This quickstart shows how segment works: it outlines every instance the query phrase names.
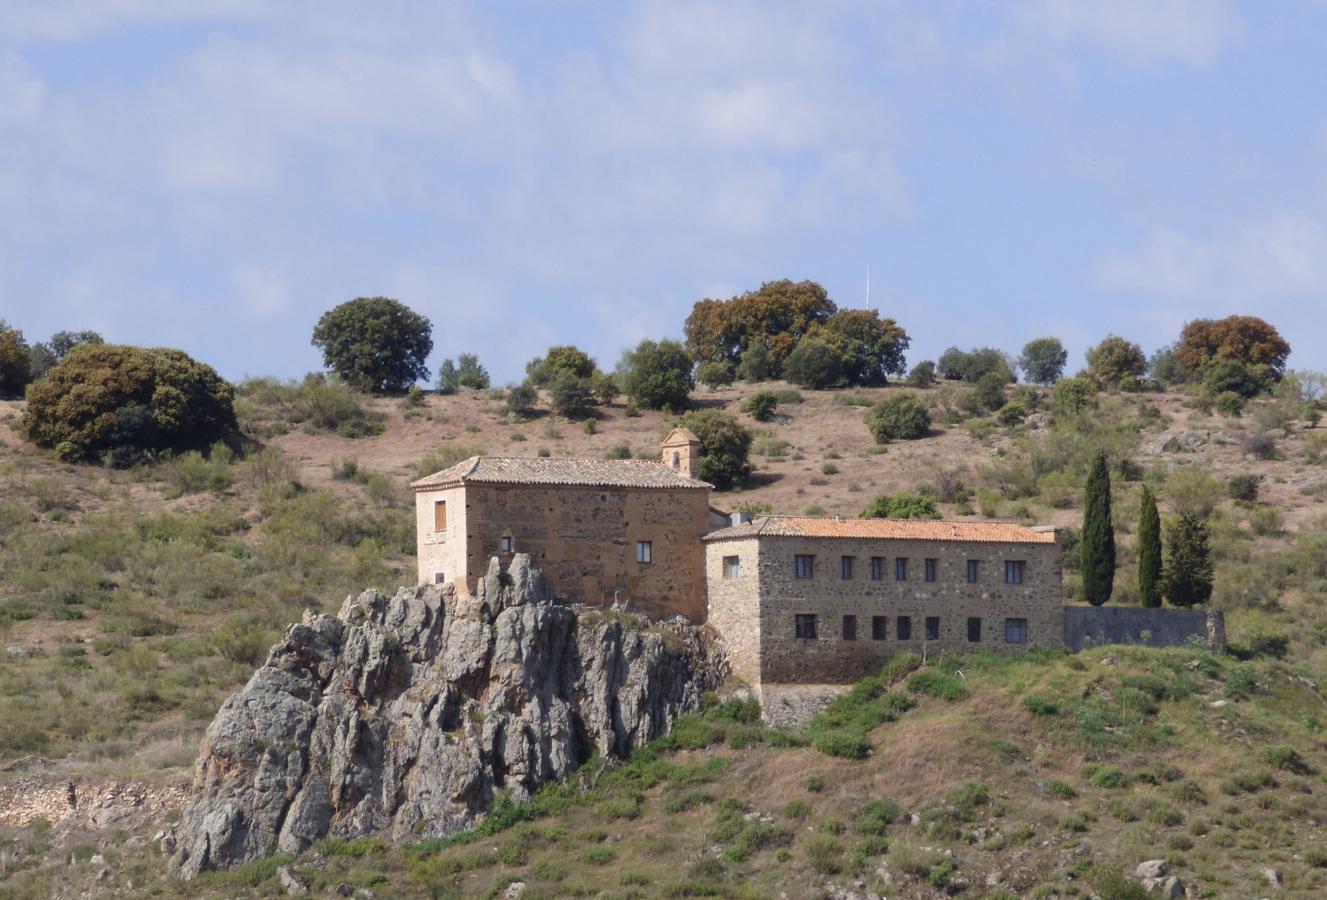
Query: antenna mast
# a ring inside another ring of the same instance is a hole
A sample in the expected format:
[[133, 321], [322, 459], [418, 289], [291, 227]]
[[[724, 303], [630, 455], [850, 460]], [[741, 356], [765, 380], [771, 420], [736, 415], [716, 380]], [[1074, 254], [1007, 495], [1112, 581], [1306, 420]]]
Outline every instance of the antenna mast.
[[871, 309], [870, 272], [869, 263], [866, 268], [866, 306], [868, 310]]

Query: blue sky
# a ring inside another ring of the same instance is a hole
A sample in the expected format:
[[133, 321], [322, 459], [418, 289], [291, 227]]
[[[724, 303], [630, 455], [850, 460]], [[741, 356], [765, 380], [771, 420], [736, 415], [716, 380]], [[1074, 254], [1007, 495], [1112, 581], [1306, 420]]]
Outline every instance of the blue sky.
[[0, 315], [39, 341], [58, 329], [97, 328], [113, 341], [181, 347], [227, 374], [299, 375], [321, 364], [308, 336], [320, 312], [355, 295], [393, 295], [433, 319], [435, 358], [474, 350], [500, 383], [519, 378], [525, 361], [555, 342], [577, 342], [608, 366], [641, 337], [677, 336], [694, 300], [737, 293], [778, 277], [818, 279], [841, 306], [863, 307], [869, 265], [873, 302], [913, 335], [912, 363], [955, 345], [994, 345], [1011, 352], [1044, 333], [1063, 338], [1076, 365], [1089, 344], [1114, 331], [1155, 350], [1191, 318], [1250, 312], [1271, 320], [1295, 347], [1292, 367], [1327, 369], [1327, 2], [1302, 0], [1242, 4], [1220, 0], [1010, 0], [1006, 2], [606, 3], [572, 0], [480, 3], [200, 0], [0, 0]]

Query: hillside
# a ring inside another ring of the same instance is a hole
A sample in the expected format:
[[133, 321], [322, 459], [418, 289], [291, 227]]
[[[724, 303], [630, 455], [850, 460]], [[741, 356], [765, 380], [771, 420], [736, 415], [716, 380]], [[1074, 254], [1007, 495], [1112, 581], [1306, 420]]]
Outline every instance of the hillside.
[[[878, 493], [932, 489], [944, 515], [981, 515], [1068, 526], [1080, 523], [1082, 476], [1090, 450], [1104, 444], [1118, 460], [1115, 511], [1121, 542], [1116, 602], [1135, 602], [1130, 538], [1140, 481], [1156, 483], [1165, 503], [1190, 502], [1211, 506], [1218, 605], [1227, 611], [1232, 645], [1258, 656], [1248, 669], [1185, 652], [1093, 651], [1080, 657], [963, 663], [967, 696], [953, 702], [923, 695], [919, 708], [874, 732], [875, 752], [866, 761], [843, 761], [721, 719], [728, 743], [685, 747], [668, 755], [666, 780], [644, 759], [639, 782], [614, 774], [611, 783], [642, 797], [627, 816], [607, 793], [562, 804], [523, 828], [439, 853], [386, 853], [374, 845], [324, 848], [326, 879], [369, 882], [385, 876], [407, 893], [470, 896], [519, 876], [535, 895], [654, 895], [686, 874], [696, 893], [767, 895], [772, 885], [876, 883], [882, 859], [897, 886], [926, 846], [950, 850], [972, 893], [1025, 892], [1046, 884], [1052, 894], [1169, 852], [1184, 879], [1223, 897], [1259, 890], [1260, 865], [1282, 870], [1282, 895], [1314, 895], [1326, 883], [1307, 852], [1321, 837], [1324, 703], [1316, 687], [1327, 674], [1327, 440], [1263, 401], [1235, 420], [1202, 411], [1183, 394], [1110, 395], [1091, 414], [1061, 426], [1043, 412], [1014, 427], [986, 417], [945, 425], [946, 388], [926, 390], [938, 425], [923, 439], [877, 447], [862, 422], [864, 407], [899, 388], [790, 392], [775, 421], [761, 426], [739, 410], [751, 387], [697, 394], [699, 404], [728, 410], [757, 432], [749, 487], [713, 497], [719, 507], [855, 515]], [[177, 802], [204, 728], [225, 696], [241, 685], [283, 628], [306, 608], [333, 613], [347, 593], [413, 582], [413, 525], [406, 486], [428, 455], [434, 468], [473, 453], [602, 457], [611, 452], [653, 456], [671, 417], [605, 408], [592, 429], [543, 414], [528, 422], [507, 422], [500, 392], [365, 401], [383, 431], [355, 439], [312, 428], [280, 398], [256, 389], [245, 396], [240, 413], [267, 448], [244, 459], [188, 459], [125, 471], [57, 464], [12, 430], [22, 404], [0, 403], [0, 714], [0, 767], [11, 786], [76, 784], [85, 796], [113, 790], [143, 795], [121, 828], [55, 833], [31, 812], [0, 807], [0, 894], [79, 893], [97, 873], [64, 860], [103, 854], [112, 873], [99, 889], [175, 891], [146, 840]], [[954, 831], [933, 830], [921, 808], [968, 780], [983, 783], [990, 798]], [[853, 818], [864, 796], [887, 796], [923, 822], [860, 835]], [[216, 895], [276, 892], [275, 864], [212, 877]], [[751, 809], [770, 817], [771, 846], [727, 853], [752, 826]], [[1083, 763], [1112, 765], [1128, 776], [1128, 788], [1095, 786]], [[894, 893], [921, 894], [938, 858]], [[1264, 768], [1272, 776], [1230, 793], [1226, 781]], [[1035, 716], [1023, 703], [1029, 693], [1045, 695], [1056, 712]], [[709, 799], [677, 802], [681, 782]], [[1285, 745], [1299, 755], [1267, 759], [1268, 748]], [[813, 773], [824, 777], [824, 791], [804, 787]], [[1174, 689], [1124, 677], [1183, 682]], [[842, 856], [834, 866], [814, 862], [820, 853]]]

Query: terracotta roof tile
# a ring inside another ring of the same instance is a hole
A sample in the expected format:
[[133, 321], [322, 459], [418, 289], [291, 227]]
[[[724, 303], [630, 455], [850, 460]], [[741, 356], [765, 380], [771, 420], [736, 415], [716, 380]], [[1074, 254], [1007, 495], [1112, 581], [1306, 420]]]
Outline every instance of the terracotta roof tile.
[[839, 518], [835, 517], [803, 517], [765, 516], [748, 523], [717, 530], [708, 534], [706, 540], [775, 536], [970, 542], [975, 543], [1055, 543], [1054, 534], [1008, 522]]
[[683, 488], [701, 489], [711, 487], [708, 483], [687, 477], [659, 461], [649, 460], [601, 460], [530, 457], [483, 457], [475, 456], [412, 483], [412, 488], [419, 490], [472, 482], [481, 483], [532, 484], [606, 487]]

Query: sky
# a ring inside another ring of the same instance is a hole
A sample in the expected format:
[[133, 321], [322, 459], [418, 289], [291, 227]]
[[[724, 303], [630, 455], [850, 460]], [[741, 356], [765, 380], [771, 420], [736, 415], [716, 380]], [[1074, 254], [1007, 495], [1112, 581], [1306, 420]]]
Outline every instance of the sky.
[[1113, 332], [1155, 351], [1191, 319], [1241, 313], [1264, 316], [1293, 344], [1292, 368], [1327, 368], [1327, 1], [1097, 0], [730, 2], [223, 0], [0, 0], [0, 315], [36, 342], [61, 329], [97, 329], [113, 342], [180, 347], [228, 376], [298, 376], [322, 366], [309, 335], [321, 312], [356, 296], [391, 295], [432, 319], [435, 369], [444, 357], [476, 351], [499, 385], [521, 378], [525, 362], [555, 343], [577, 343], [609, 369], [640, 338], [677, 337], [695, 300], [736, 295], [775, 278], [816, 279], [845, 308], [870, 304], [911, 334], [910, 364], [948, 348], [992, 345], [1013, 353], [1038, 335], [1060, 336], [1078, 367], [1088, 346]]

